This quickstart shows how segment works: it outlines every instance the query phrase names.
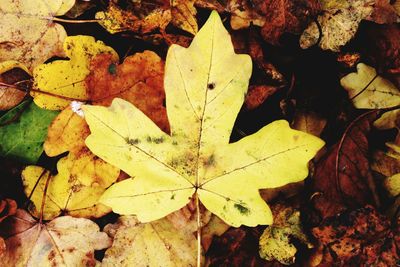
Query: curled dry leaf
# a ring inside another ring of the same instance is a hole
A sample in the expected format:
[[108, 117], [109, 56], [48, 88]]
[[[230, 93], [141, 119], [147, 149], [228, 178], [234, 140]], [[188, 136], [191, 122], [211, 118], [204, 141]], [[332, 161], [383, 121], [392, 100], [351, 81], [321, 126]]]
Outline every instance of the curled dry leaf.
[[0, 235], [4, 237], [6, 245], [6, 250], [2, 258], [2, 266], [10, 267], [17, 266], [95, 266], [96, 262], [93, 251], [108, 248], [111, 244], [111, 239], [104, 233], [99, 231], [99, 227], [93, 222], [89, 220], [81, 218], [75, 218], [68, 216], [59, 217], [47, 223], [39, 223], [35, 220], [24, 210], [18, 210], [15, 215], [6, 219], [2, 224], [0, 231]]
[[0, 82], [6, 85], [0, 85], [0, 110], [7, 110], [12, 108], [22, 102], [26, 95], [29, 88], [24, 86], [29, 84], [30, 73], [28, 69], [22, 64], [16, 61], [11, 60], [9, 61], [5, 61], [0, 63]]
[[31, 93], [35, 103], [40, 107], [53, 110], [61, 110], [68, 106], [72, 100], [81, 101], [87, 101], [89, 98], [84, 81], [86, 77], [90, 72], [89, 68], [91, 59], [98, 54], [107, 53], [112, 55], [113, 60], [118, 61], [118, 55], [112, 48], [107, 46], [101, 41], [96, 42], [94, 38], [90, 36], [75, 36], [66, 38], [63, 46], [66, 55], [70, 60], [57, 60], [50, 63], [39, 65], [33, 72], [35, 91]]
[[122, 9], [114, 3], [110, 2], [107, 10], [96, 13], [96, 19], [98, 19], [101, 26], [103, 26], [106, 30], [112, 34], [125, 31], [131, 31], [136, 32], [141, 34], [145, 34], [154, 31], [158, 29], [164, 30], [169, 23], [171, 19], [171, 13], [169, 9], [165, 10], [162, 6], [154, 9], [148, 14], [146, 14], [144, 19], [140, 19], [141, 14], [136, 15], [131, 12]]
[[[188, 49], [172, 45], [167, 55], [165, 81], [167, 111], [171, 129], [171, 136], [165, 133], [137, 108], [128, 102], [121, 99], [115, 99], [109, 108], [87, 105], [83, 107], [85, 118], [90, 127], [91, 134], [85, 141], [92, 152], [108, 162], [120, 168], [134, 178], [125, 180], [110, 187], [101, 198], [101, 202], [112, 207], [115, 212], [122, 214], [135, 214], [142, 223], [161, 218], [186, 205], [193, 196], [198, 197], [205, 207], [229, 224], [235, 226], [244, 225], [270, 224], [272, 220], [271, 212], [258, 193], [258, 189], [277, 187], [304, 179], [308, 173], [307, 163], [324, 144], [320, 139], [304, 133], [290, 129], [286, 121], [276, 121], [264, 127], [260, 131], [237, 142], [228, 144], [233, 124], [242, 105], [251, 72], [251, 61], [249, 56], [235, 54], [229, 35], [222, 23], [218, 14], [214, 11], [206, 23], [196, 36]], [[291, 169], [286, 168], [287, 161], [291, 161]]]
[[324, 50], [331, 50], [336, 52], [340, 51], [340, 48], [353, 38], [357, 31], [360, 22], [371, 14], [373, 10], [374, 0], [349, 0], [341, 1], [330, 0], [326, 1], [322, 1], [322, 10], [325, 12], [317, 18], [318, 22], [320, 26], [318, 26], [316, 22], [312, 22], [302, 34], [300, 40], [300, 46], [305, 49], [317, 44]]
[[287, 206], [281, 204], [277, 204], [271, 207], [274, 215], [274, 223], [266, 228], [260, 238], [259, 243], [260, 248], [259, 249], [260, 257], [269, 261], [276, 260], [283, 264], [288, 265], [295, 263], [295, 255], [297, 251], [295, 245], [291, 243], [291, 238], [294, 238], [308, 246], [309, 249], [313, 247], [304, 232], [301, 224], [299, 211]]
[[0, 39], [0, 61], [15, 60], [24, 64], [32, 71], [34, 67], [42, 63], [53, 56], [65, 56], [64, 51], [62, 49], [62, 43], [66, 37], [66, 33], [62, 25], [52, 22], [53, 17], [64, 15], [73, 5], [75, 1], [59, 0], [39, 0], [35, 1], [27, 0], [2, 0], [0, 4]]
[[370, 169], [368, 157], [369, 149], [367, 135], [371, 128], [372, 122], [376, 119], [378, 112], [374, 111], [370, 111], [357, 118], [348, 126], [341, 139], [316, 165], [314, 176], [312, 182], [312, 188], [315, 192], [312, 197], [314, 207], [322, 218], [333, 216], [347, 208], [356, 208], [369, 203], [379, 205], [379, 200], [375, 192], [375, 184]]
[[107, 224], [104, 231], [114, 238], [112, 247], [107, 250], [102, 262], [102, 266], [146, 266], [196, 266], [196, 239], [194, 235], [176, 228], [173, 225], [168, 219], [163, 219], [149, 223], [140, 224], [135, 217], [127, 216], [121, 216], [116, 224]]
[[132, 31], [141, 34], [147, 34], [159, 30], [164, 34], [166, 26], [170, 23], [179, 28], [194, 35], [197, 33], [198, 27], [196, 17], [197, 10], [194, 6], [195, 0], [174, 0], [170, 1], [161, 1], [151, 4], [151, 9], [143, 8], [141, 7], [142, 3], [135, 3], [140, 6], [133, 10], [124, 10], [116, 4], [110, 1], [107, 11], [103, 11], [96, 13], [96, 18], [103, 27], [112, 34], [125, 31]]
[[[0, 223], [5, 219], [10, 216], [14, 214], [16, 214], [15, 213], [17, 209], [17, 204], [14, 200], [6, 198], [7, 199], [4, 199], [0, 200]], [[1, 251], [1, 247], [0, 249]]]
[[43, 147], [42, 145], [46, 137], [47, 129], [50, 123], [59, 112], [41, 109], [34, 104], [35, 103], [23, 102], [0, 117], [0, 138], [1, 142], [0, 147], [0, 156], [5, 156], [17, 159], [25, 163], [32, 164], [36, 163], [43, 151]]
[[198, 32], [198, 27], [196, 17], [197, 11], [194, 5], [196, 0], [171, 0], [171, 9], [172, 23], [177, 27], [181, 29], [194, 35]]
[[341, 85], [347, 90], [350, 98], [356, 108], [379, 109], [392, 107], [400, 105], [400, 91], [389, 81], [383, 78], [377, 74], [375, 69], [360, 62], [357, 66], [357, 72], [348, 74], [340, 80]]
[[396, 266], [399, 258], [397, 251], [399, 243], [397, 237], [399, 233], [395, 227], [391, 228], [390, 222], [385, 217], [381, 215], [371, 206], [367, 206], [359, 209], [341, 214], [335, 217], [330, 218], [318, 227], [312, 229], [312, 234], [319, 243], [321, 247], [319, 261], [313, 266]]

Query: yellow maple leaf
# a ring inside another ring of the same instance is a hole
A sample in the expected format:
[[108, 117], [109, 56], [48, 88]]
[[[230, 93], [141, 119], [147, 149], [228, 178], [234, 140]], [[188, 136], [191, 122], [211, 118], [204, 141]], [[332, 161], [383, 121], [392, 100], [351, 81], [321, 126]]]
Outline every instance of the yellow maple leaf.
[[113, 246], [106, 251], [102, 264], [103, 267], [123, 266], [166, 266], [170, 267], [181, 266], [195, 266], [196, 262], [196, 240], [195, 236], [186, 231], [179, 230], [169, 221], [165, 218], [150, 223], [140, 224], [134, 216], [121, 216], [115, 224], [107, 224], [103, 230], [113, 238]]
[[389, 81], [378, 75], [375, 69], [363, 63], [359, 63], [357, 66], [357, 72], [346, 75], [340, 81], [341, 85], [347, 90], [350, 98], [356, 108], [377, 109], [393, 107], [399, 105], [400, 105], [400, 93], [396, 86]]
[[136, 107], [121, 99], [115, 99], [109, 108], [87, 105], [82, 108], [90, 128], [91, 134], [85, 141], [90, 150], [99, 157], [123, 170], [132, 177], [110, 187], [99, 200], [109, 206], [116, 212], [122, 214], [135, 214], [141, 222], [153, 221], [181, 208], [188, 203], [193, 196], [202, 202], [206, 208], [232, 226], [266, 224], [272, 224], [272, 215], [268, 206], [259, 195], [259, 189], [277, 187], [304, 179], [308, 173], [307, 163], [325, 143], [318, 138], [302, 132], [290, 129], [287, 122], [282, 120], [273, 122], [257, 132], [234, 143], [229, 143], [232, 127], [243, 103], [252, 69], [252, 63], [249, 55], [235, 55], [230, 37], [223, 25], [217, 12], [213, 12], [188, 49], [175, 45], [170, 46], [167, 57], [164, 82], [167, 110], [172, 135], [165, 134], [146, 116]]
[[39, 107], [54, 110], [61, 110], [69, 105], [72, 100], [86, 101], [89, 98], [84, 81], [86, 77], [90, 72], [90, 60], [97, 55], [104, 53], [111, 54], [114, 61], [118, 61], [118, 55], [111, 47], [107, 46], [101, 41], [96, 41], [92, 36], [74, 36], [65, 38], [64, 45], [64, 49], [69, 60], [59, 60], [46, 64], [40, 65], [34, 69], [33, 73], [35, 90], [30, 93], [34, 97], [34, 101]]

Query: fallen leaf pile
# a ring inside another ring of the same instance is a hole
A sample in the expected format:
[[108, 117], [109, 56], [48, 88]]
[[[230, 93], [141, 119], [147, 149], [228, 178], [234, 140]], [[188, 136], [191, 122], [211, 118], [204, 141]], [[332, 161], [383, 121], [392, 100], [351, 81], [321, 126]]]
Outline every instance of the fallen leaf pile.
[[398, 266], [400, 261], [400, 1], [395, 0], [112, 0], [1, 0], [0, 8], [0, 266], [272, 266]]

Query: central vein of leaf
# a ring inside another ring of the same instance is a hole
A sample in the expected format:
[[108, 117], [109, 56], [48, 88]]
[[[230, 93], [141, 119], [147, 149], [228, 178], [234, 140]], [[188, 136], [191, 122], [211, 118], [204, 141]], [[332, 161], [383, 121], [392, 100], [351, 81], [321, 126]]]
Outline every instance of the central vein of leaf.
[[200, 184], [199, 169], [200, 156], [202, 133], [203, 129], [204, 115], [206, 111], [207, 106], [208, 86], [210, 83], [211, 85], [210, 79], [210, 75], [212, 68], [213, 57], [214, 51], [214, 45], [215, 21], [214, 24], [212, 28], [211, 48], [211, 52], [209, 65], [207, 75], [207, 79], [206, 83], [204, 87], [205, 89], [205, 93], [203, 107], [202, 113], [200, 117], [200, 124], [199, 131], [197, 148], [196, 165], [196, 180], [195, 185], [196, 191], [197, 193], [197, 189], [202, 185]]

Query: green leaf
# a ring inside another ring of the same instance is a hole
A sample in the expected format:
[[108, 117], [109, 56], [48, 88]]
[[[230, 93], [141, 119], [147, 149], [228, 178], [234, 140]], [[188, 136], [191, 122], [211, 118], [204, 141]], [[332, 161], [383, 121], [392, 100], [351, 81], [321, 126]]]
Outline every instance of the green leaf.
[[[35, 164], [43, 151], [43, 143], [46, 137], [48, 126], [58, 113], [59, 112], [46, 110], [37, 107], [34, 103], [29, 103], [26, 101], [4, 114], [0, 119], [0, 124], [10, 123], [0, 127], [0, 156], [14, 158], [29, 164]], [[17, 119], [13, 121], [16, 117]]]

